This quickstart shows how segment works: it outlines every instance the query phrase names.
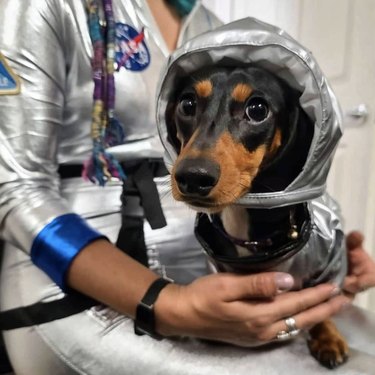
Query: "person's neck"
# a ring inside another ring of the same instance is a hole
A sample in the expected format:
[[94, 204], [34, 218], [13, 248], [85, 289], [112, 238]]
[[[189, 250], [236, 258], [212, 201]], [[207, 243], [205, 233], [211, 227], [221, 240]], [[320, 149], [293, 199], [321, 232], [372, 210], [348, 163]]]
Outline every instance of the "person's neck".
[[173, 7], [169, 6], [165, 1], [161, 0], [147, 0], [148, 5], [153, 16], [158, 26], [164, 40], [170, 52], [174, 50], [177, 46], [177, 43], [181, 26], [181, 19]]

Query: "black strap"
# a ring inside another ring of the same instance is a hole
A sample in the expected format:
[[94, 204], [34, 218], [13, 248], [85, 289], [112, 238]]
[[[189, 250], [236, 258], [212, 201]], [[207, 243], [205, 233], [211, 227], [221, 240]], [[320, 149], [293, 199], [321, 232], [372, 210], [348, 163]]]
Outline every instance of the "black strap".
[[91, 307], [99, 304], [99, 302], [78, 293], [73, 293], [63, 297], [62, 299], [48, 302], [40, 302], [30, 305], [4, 311], [0, 313], [0, 330], [8, 330], [36, 325], [46, 323], [58, 319], [64, 318], [81, 312]]
[[162, 209], [159, 194], [154, 179], [155, 176], [163, 175], [167, 172], [161, 161], [150, 162], [149, 160], [144, 160], [132, 165], [124, 165], [124, 169], [127, 175], [127, 179], [123, 182], [122, 205], [122, 225], [120, 229], [117, 241], [116, 246], [121, 249], [130, 256], [147, 267], [148, 263], [147, 249], [144, 237], [144, 218], [148, 221], [152, 229], [158, 229], [163, 227], [167, 224]]
[[123, 216], [122, 221], [122, 225], [120, 229], [116, 244], [117, 247], [125, 252], [125, 253], [145, 266], [148, 267], [148, 263], [147, 248], [145, 243], [144, 234], [144, 221], [143, 217], [139, 217]]
[[150, 225], [152, 229], [158, 229], [163, 227], [167, 225], [165, 217], [163, 213], [159, 196], [158, 191], [156, 185], [154, 181], [154, 175], [147, 160], [140, 162], [139, 168], [135, 172], [133, 176], [134, 181], [135, 185], [138, 189], [141, 200], [141, 204], [144, 210], [145, 216]]
[[134, 323], [134, 330], [135, 334], [140, 335], [146, 334], [158, 340], [162, 340], [162, 336], [156, 332], [155, 327], [155, 323], [154, 304], [160, 293], [163, 288], [171, 282], [163, 278], [159, 278], [152, 283], [149, 288], [140, 302], [137, 306], [136, 313], [136, 317]]
[[58, 166], [58, 172], [60, 176], [60, 178], [64, 179], [69, 178], [74, 178], [81, 177], [82, 175], [83, 165], [81, 164], [63, 164]]

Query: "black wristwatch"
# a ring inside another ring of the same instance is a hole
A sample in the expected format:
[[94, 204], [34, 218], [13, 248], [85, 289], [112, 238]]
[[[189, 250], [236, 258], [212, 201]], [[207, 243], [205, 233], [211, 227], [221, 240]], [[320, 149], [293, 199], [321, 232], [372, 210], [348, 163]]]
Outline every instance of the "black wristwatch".
[[154, 304], [161, 290], [172, 281], [163, 278], [159, 278], [152, 283], [142, 299], [138, 305], [136, 309], [136, 315], [134, 323], [134, 330], [135, 334], [140, 335], [146, 334], [154, 338], [154, 339], [161, 340], [163, 337], [155, 331], [155, 323]]

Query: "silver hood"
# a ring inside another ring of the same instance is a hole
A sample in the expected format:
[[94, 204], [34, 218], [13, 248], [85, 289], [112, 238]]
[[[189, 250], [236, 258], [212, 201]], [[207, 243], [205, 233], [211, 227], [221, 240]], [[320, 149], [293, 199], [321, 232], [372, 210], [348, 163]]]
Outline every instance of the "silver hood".
[[238, 200], [238, 204], [253, 208], [273, 208], [302, 202], [321, 196], [325, 190], [327, 176], [336, 146], [342, 134], [342, 116], [336, 99], [325, 77], [311, 53], [283, 30], [253, 18], [246, 18], [228, 24], [194, 38], [183, 45], [172, 54], [161, 76], [157, 92], [157, 120], [160, 136], [165, 149], [165, 163], [170, 170], [177, 156], [172, 144], [167, 139], [167, 131], [165, 115], [168, 102], [173, 94], [173, 90], [178, 81], [206, 66], [237, 65], [255, 64], [271, 72], [283, 80], [300, 93], [300, 105], [311, 121], [314, 127], [314, 134], [308, 155], [304, 166], [300, 173], [283, 191], [262, 193], [248, 193]]

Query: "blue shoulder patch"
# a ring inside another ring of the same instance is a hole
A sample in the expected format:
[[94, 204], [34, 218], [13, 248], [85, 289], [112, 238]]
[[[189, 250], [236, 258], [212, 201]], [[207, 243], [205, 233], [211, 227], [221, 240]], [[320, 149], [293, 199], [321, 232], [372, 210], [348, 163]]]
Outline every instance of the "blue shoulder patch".
[[20, 82], [19, 77], [15, 74], [7, 63], [4, 56], [0, 52], [0, 95], [12, 95], [19, 94], [20, 90]]
[[118, 71], [123, 67], [128, 70], [135, 71], [141, 71], [147, 68], [150, 63], [150, 53], [145, 41], [145, 34], [143, 29], [139, 32], [130, 25], [121, 23], [116, 23], [116, 52], [115, 56], [116, 60], [116, 70]]

